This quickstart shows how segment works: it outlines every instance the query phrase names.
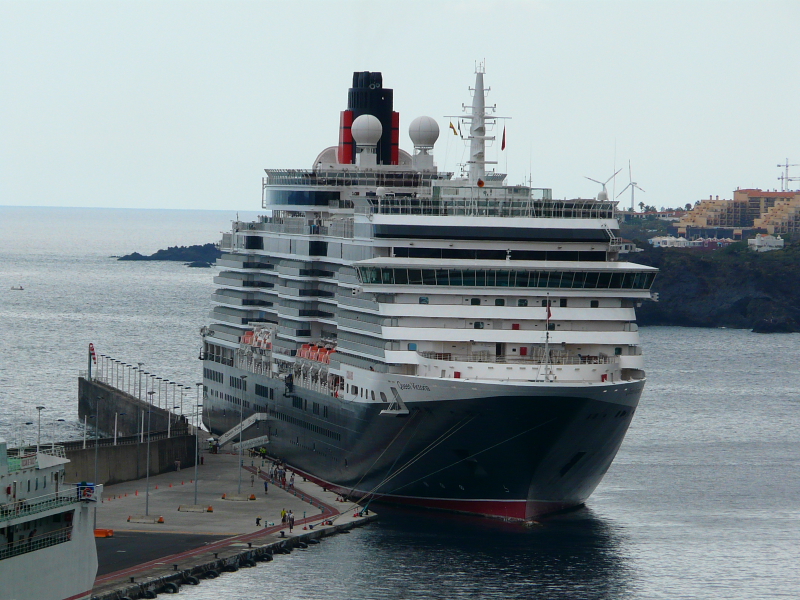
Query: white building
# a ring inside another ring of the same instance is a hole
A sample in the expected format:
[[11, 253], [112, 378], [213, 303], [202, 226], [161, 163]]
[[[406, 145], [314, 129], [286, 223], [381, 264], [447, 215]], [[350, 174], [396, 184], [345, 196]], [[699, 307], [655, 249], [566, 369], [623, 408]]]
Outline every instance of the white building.
[[665, 236], [658, 236], [648, 240], [650, 244], [656, 247], [676, 247], [681, 248], [688, 247], [692, 244], [683, 237]]
[[748, 245], [750, 249], [759, 252], [765, 252], [784, 248], [785, 241], [780, 236], [776, 236], [765, 234], [759, 234], [755, 238], [748, 239]]

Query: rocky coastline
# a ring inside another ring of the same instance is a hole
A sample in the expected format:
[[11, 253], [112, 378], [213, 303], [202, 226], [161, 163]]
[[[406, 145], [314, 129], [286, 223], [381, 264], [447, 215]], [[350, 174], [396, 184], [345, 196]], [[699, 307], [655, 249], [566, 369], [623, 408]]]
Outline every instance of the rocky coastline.
[[218, 247], [213, 242], [201, 245], [167, 247], [167, 249], [162, 249], [150, 255], [143, 255], [137, 252], [117, 258], [121, 261], [173, 261], [184, 262], [187, 266], [205, 268], [211, 267], [222, 254]]
[[746, 243], [737, 243], [725, 249], [707, 252], [670, 248], [647, 248], [642, 252], [629, 255], [629, 261], [656, 267], [661, 269], [651, 290], [658, 294], [658, 302], [646, 301], [637, 310], [637, 321], [641, 326], [654, 325], [749, 329], [761, 333], [785, 333], [800, 332], [800, 246], [792, 245], [781, 251], [758, 253], [748, 250]]

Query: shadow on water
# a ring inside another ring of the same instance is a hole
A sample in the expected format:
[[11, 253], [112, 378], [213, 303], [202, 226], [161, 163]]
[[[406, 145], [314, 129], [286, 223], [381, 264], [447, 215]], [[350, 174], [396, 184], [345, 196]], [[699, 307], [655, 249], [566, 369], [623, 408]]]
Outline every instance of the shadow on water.
[[369, 577], [368, 592], [362, 597], [413, 598], [527, 598], [568, 599], [623, 598], [631, 594], [633, 570], [623, 551], [625, 536], [620, 527], [599, 518], [587, 508], [548, 518], [531, 525], [443, 513], [427, 512], [380, 506], [380, 520], [363, 531], [352, 558], [373, 575], [379, 572], [380, 578]]

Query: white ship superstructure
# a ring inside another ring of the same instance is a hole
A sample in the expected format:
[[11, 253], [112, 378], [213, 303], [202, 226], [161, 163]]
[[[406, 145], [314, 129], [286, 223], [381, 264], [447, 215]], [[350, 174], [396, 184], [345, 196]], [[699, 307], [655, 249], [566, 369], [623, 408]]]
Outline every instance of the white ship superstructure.
[[252, 414], [261, 440], [268, 436], [271, 452], [344, 494], [521, 519], [583, 502], [600, 480], [620, 444], [640, 396], [645, 377], [634, 306], [649, 297], [655, 269], [618, 260], [616, 205], [603, 194], [597, 199], [555, 200], [549, 189], [505, 185], [505, 175], [487, 169], [486, 148], [495, 119], [486, 105], [482, 69], [478, 69], [472, 104], [462, 117], [470, 152], [465, 177], [437, 171], [431, 153], [440, 131], [434, 119], [420, 116], [409, 127], [414, 153], [399, 150], [399, 115], [391, 110], [392, 91], [383, 88], [380, 73], [357, 73], [340, 124], [339, 145], [320, 152], [310, 171], [266, 170], [262, 206], [269, 212], [254, 223], [237, 222], [224, 238], [211, 325], [203, 330], [206, 419], [211, 431], [224, 432]]
[[50, 445], [34, 448], [8, 449], [4, 440], [0, 440], [0, 533], [0, 600], [73, 600], [89, 598], [98, 568], [92, 511], [101, 494], [102, 486], [65, 484], [65, 464], [69, 463], [62, 446]]

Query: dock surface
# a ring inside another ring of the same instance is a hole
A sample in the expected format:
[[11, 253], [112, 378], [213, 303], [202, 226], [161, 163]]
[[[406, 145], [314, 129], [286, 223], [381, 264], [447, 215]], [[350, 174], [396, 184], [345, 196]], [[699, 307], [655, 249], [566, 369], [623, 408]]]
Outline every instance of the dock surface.
[[[142, 479], [105, 487], [102, 503], [97, 507], [97, 528], [114, 530], [114, 537], [97, 539], [99, 570], [92, 596], [100, 598], [117, 597], [120, 593], [135, 598], [150, 589], [156, 591], [168, 581], [180, 582], [189, 575], [198, 576], [210, 569], [236, 568], [249, 557], [269, 552], [277, 545], [297, 544], [302, 538], [326, 535], [364, 523], [373, 518], [354, 516], [352, 504], [337, 502], [337, 495], [297, 476], [294, 489], [285, 490], [269, 482], [266, 494], [264, 484], [268, 463], [245, 456], [239, 494], [238, 455], [224, 454], [204, 454], [204, 464], [198, 467], [197, 498], [195, 503], [194, 467], [150, 477], [149, 510], [146, 510], [146, 481]], [[295, 525], [292, 532], [282, 523], [280, 514], [282, 509], [291, 510], [295, 516]], [[182, 507], [201, 506], [206, 508], [205, 512], [178, 510]], [[255, 496], [255, 500], [223, 499], [232, 497]], [[321, 525], [331, 519], [332, 525]]]

